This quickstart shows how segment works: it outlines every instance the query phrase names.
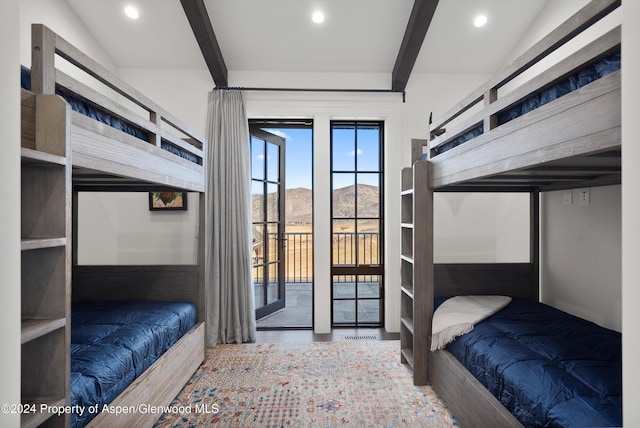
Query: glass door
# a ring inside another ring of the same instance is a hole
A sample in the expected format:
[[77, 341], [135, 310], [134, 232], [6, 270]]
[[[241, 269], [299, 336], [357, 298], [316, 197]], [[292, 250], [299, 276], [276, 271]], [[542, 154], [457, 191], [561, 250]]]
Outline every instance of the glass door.
[[364, 121], [335, 121], [331, 123], [332, 239], [332, 326], [363, 326], [378, 327], [384, 325], [383, 310], [384, 289], [383, 284], [383, 201], [383, 123]]
[[252, 213], [253, 267], [253, 279], [257, 320], [285, 307], [285, 259], [284, 255], [285, 241], [284, 235], [285, 215], [285, 181], [285, 141], [282, 137], [272, 134], [254, 126], [250, 126], [251, 142]]

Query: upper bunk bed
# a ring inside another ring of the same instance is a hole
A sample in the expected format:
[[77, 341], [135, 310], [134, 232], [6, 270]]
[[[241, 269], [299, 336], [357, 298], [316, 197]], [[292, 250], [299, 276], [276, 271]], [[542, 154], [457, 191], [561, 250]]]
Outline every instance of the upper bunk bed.
[[[464, 295], [504, 295], [513, 299], [512, 312], [532, 314], [523, 304], [543, 305], [539, 301], [539, 192], [619, 184], [621, 180], [621, 133], [620, 26], [611, 30], [568, 55], [543, 71], [535, 75], [536, 64], [556, 58], [560, 48], [604, 19], [620, 6], [620, 0], [593, 0], [439, 118], [430, 119], [429, 139], [413, 140], [412, 167], [402, 171], [401, 359], [412, 367], [416, 385], [431, 383], [462, 426], [614, 426], [621, 423], [621, 334], [574, 317], [564, 318], [550, 323], [557, 334], [532, 332], [542, 323], [533, 314], [512, 333], [531, 341], [518, 349], [504, 346], [502, 340], [486, 335], [487, 330], [500, 330], [503, 337], [510, 328], [503, 319], [508, 316], [501, 310], [475, 327], [481, 336], [458, 341], [444, 349], [431, 350], [435, 309], [444, 299]], [[526, 192], [530, 194], [530, 261], [523, 263], [434, 263], [433, 192]], [[508, 359], [514, 354], [540, 349], [549, 350], [551, 360], [545, 360], [542, 367], [554, 367], [558, 362], [566, 367], [553, 375], [544, 368]], [[515, 392], [497, 376], [510, 371], [541, 373], [540, 382], [518, 379], [516, 384], [535, 387], [533, 391]], [[571, 377], [588, 394], [580, 396], [574, 388], [551, 392], [546, 386], [564, 383], [564, 377]], [[594, 367], [585, 367], [550, 351], [564, 348], [585, 361], [594, 361]], [[460, 343], [476, 341], [498, 351], [498, 356], [463, 347]], [[586, 342], [569, 347], [571, 334]], [[501, 365], [484, 367], [479, 363], [497, 359]], [[455, 355], [469, 357], [471, 369], [463, 364]], [[533, 397], [529, 405], [517, 395]], [[494, 380], [493, 386], [485, 383], [487, 377]], [[576, 349], [587, 350], [588, 359]], [[605, 354], [593, 352], [595, 348], [609, 352]]]
[[[606, 16], [620, 5], [620, 0], [594, 0], [546, 36], [439, 118], [431, 121], [427, 153], [415, 154], [429, 162], [429, 187], [435, 190], [449, 190], [493, 188], [534, 188], [546, 190], [596, 186], [620, 183], [621, 177], [620, 27], [615, 28], [533, 77], [528, 76], [541, 61], [557, 54], [557, 50]], [[514, 88], [509, 87], [525, 77], [525, 82]]]
[[[71, 105], [71, 159], [73, 167], [74, 188], [88, 190], [149, 190], [153, 184], [159, 189], [171, 189], [198, 192], [205, 192], [205, 139], [168, 112], [45, 26], [40, 24], [32, 24], [32, 62], [30, 70], [23, 68], [22, 77], [22, 92], [23, 106], [28, 105], [35, 113], [35, 99], [32, 94], [59, 94]], [[83, 82], [60, 70], [62, 63]]]

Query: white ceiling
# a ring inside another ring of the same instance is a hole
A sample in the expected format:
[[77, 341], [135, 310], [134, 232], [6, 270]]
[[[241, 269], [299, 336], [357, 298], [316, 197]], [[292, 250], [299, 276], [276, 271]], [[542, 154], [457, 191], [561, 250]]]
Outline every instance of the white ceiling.
[[[299, 71], [371, 73], [391, 73], [393, 68], [414, 0], [204, 0], [229, 71]], [[428, 73], [493, 73], [501, 66], [544, 7], [550, 0], [440, 0], [413, 72]], [[207, 68], [179, 0], [65, 0], [119, 68]], [[141, 17], [133, 22], [122, 13], [125, 4], [134, 4], [140, 9]], [[480, 30], [472, 26], [473, 17], [481, 12], [488, 16], [489, 23]], [[317, 7], [325, 12], [326, 20], [322, 25], [312, 24], [310, 16]]]

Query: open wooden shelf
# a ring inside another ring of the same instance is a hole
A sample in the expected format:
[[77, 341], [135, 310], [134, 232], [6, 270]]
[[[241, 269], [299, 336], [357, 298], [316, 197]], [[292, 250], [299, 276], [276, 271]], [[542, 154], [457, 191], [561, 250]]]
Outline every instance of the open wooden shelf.
[[[432, 256], [431, 248], [427, 253], [425, 244], [433, 226], [423, 221], [416, 221], [419, 217], [417, 213], [425, 212], [426, 208], [432, 203], [432, 193], [426, 190], [417, 192], [414, 186], [415, 182], [425, 183], [426, 170], [422, 168], [404, 168], [402, 172], [401, 205], [401, 352], [401, 361], [409, 365], [414, 371], [414, 384], [423, 385], [427, 383], [427, 377], [426, 370], [417, 371], [417, 367], [426, 367], [428, 339], [426, 329], [425, 310], [415, 302], [425, 302], [424, 293], [427, 288], [425, 283], [428, 273], [429, 261]], [[413, 139], [412, 144], [414, 151], [426, 144], [425, 140]]]
[[[71, 212], [71, 186], [70, 135], [67, 121], [55, 121], [37, 126], [38, 116], [30, 120], [23, 111], [21, 144], [30, 146], [21, 148], [21, 353], [21, 404], [34, 404], [35, 413], [22, 413], [21, 418], [21, 427], [51, 426], [56, 428], [69, 426], [69, 416], [40, 411], [43, 404], [62, 406], [70, 404], [70, 340]], [[67, 106], [62, 99], [54, 95], [30, 95], [41, 100], [42, 114], [57, 117], [64, 116]], [[36, 101], [23, 97], [23, 104]]]

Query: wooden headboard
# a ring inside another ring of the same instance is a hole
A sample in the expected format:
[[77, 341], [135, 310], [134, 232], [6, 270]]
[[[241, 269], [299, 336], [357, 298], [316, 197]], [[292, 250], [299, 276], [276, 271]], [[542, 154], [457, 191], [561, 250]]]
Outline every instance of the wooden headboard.
[[471, 263], [467, 264], [434, 264], [434, 297], [449, 297], [468, 294], [483, 295], [506, 295], [516, 298], [523, 298], [537, 301], [539, 297], [539, 289], [536, 272], [537, 266], [533, 263]]
[[199, 321], [203, 321], [204, 305], [203, 287], [199, 286], [201, 278], [200, 265], [77, 265], [73, 267], [72, 282], [72, 301], [146, 301], [150, 300], [163, 301], [183, 301], [192, 303], [196, 305]]

